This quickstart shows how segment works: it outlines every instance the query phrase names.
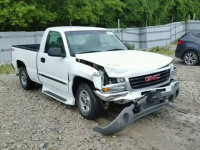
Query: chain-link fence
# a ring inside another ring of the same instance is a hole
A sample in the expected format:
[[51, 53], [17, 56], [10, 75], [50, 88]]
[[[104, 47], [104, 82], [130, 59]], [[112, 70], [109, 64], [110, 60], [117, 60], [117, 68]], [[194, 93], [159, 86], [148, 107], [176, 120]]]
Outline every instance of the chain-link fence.
[[12, 58], [11, 57], [11, 49], [12, 45], [29, 44], [39, 44], [41, 40], [43, 33], [43, 31], [39, 31], [35, 32], [0, 32], [0, 63], [3, 62], [10, 62]]
[[200, 32], [200, 21], [189, 21], [185, 22], [177, 22], [164, 25], [156, 26], [152, 26], [137, 28], [117, 29], [111, 29], [122, 41], [130, 44], [134, 45], [135, 49], [154, 48], [152, 47], [161, 46], [165, 46], [175, 41], [188, 32]]
[[200, 20], [196, 21], [188, 21], [187, 26], [187, 32], [200, 32]]
[[[118, 29], [109, 29], [112, 31], [124, 42], [130, 43], [130, 44], [134, 45], [134, 48], [137, 49], [150, 48], [158, 46], [163, 46], [168, 45], [173, 42], [179, 38], [187, 32], [193, 32], [200, 31], [200, 21], [188, 21], [187, 23], [185, 22], [177, 22], [165, 25], [136, 28]], [[11, 60], [11, 49], [12, 45], [29, 44], [39, 44], [41, 40], [42, 36], [44, 32], [42, 31], [39, 31], [35, 32], [0, 32], [0, 63], [3, 62], [10, 62]]]
[[124, 42], [126, 42], [134, 45], [135, 49], [152, 48], [152, 47], [169, 45], [172, 42], [179, 38], [186, 33], [187, 29], [187, 26], [185, 22], [175, 22], [177, 23], [166, 24], [168, 25], [153, 26], [138, 28], [117, 29], [110, 29]]

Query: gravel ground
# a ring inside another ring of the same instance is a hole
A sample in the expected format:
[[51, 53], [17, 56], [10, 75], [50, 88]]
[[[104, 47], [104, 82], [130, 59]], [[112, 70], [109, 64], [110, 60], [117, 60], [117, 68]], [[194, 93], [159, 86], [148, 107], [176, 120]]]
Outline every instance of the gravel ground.
[[91, 129], [96, 123], [105, 124], [112, 120], [118, 114], [112, 111], [95, 121], [89, 121], [82, 118], [79, 113], [76, 107], [67, 106], [41, 93], [41, 89], [39, 88], [32, 91], [25, 91], [20, 86], [18, 77], [14, 74], [8, 75], [0, 75], [0, 150], [38, 150], [42, 149], [47, 150], [86, 149], [141, 149], [145, 150], [170, 149], [189, 149], [191, 150], [200, 149], [200, 88], [200, 66], [190, 67], [183, 65], [181, 61], [175, 59], [174, 63], [178, 70], [178, 77], [180, 81], [181, 91], [179, 97], [172, 103], [168, 106], [156, 112], [142, 118], [138, 120], [121, 132], [113, 136], [103, 136], [95, 132]]

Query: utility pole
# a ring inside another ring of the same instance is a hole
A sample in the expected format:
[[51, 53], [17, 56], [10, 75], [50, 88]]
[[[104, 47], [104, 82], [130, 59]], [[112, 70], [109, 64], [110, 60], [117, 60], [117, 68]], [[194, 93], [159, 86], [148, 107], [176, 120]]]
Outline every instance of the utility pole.
[[193, 17], [193, 21], [194, 21], [196, 16], [194, 12]]
[[70, 19], [70, 26], [72, 26], [71, 21]]
[[188, 20], [190, 20], [190, 15], [189, 13]]
[[187, 27], [187, 31], [189, 31], [190, 25], [190, 21], [191, 17], [190, 19], [190, 13], [188, 17], [188, 22], [186, 23], [188, 23]]
[[121, 40], [120, 35], [120, 19], [118, 19], [118, 36]]
[[148, 15], [147, 13], [146, 20], [146, 48], [148, 48], [148, 34], [147, 36], [148, 32]]
[[173, 23], [173, 18], [172, 16], [172, 21], [170, 25], [170, 44], [172, 41], [172, 32], [171, 34], [172, 30], [173, 25], [172, 27]]
[[146, 48], [148, 48], [148, 17], [149, 11], [148, 4], [148, 0], [147, 1], [145, 0], [146, 2]]

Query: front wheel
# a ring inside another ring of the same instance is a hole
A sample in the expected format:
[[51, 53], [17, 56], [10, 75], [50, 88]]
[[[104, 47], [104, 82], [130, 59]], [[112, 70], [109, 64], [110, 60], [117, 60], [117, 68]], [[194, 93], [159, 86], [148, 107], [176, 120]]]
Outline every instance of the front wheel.
[[189, 51], [185, 53], [183, 57], [184, 62], [186, 65], [193, 66], [198, 64], [199, 62], [198, 55], [193, 51]]
[[94, 94], [90, 86], [86, 83], [81, 83], [78, 88], [76, 94], [76, 101], [80, 112], [83, 117], [89, 120], [92, 120], [98, 118], [103, 112], [103, 107], [100, 102], [100, 101]]
[[34, 84], [33, 80], [32, 82], [28, 75], [27, 71], [25, 67], [20, 67], [19, 71], [19, 75], [20, 81], [22, 88], [26, 90], [30, 90], [33, 89], [34, 85]]

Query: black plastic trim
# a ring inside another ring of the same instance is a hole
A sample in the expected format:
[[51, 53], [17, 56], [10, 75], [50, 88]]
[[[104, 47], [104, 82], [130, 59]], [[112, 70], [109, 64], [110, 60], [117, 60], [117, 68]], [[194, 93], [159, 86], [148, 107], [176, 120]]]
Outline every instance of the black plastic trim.
[[67, 83], [61, 81], [51, 77], [47, 76], [43, 74], [39, 73], [39, 75], [52, 80], [62, 84], [67, 85]]
[[60, 96], [49, 91], [44, 91], [44, 93], [48, 94], [56, 98], [57, 98], [63, 102], [66, 102], [68, 100]]
[[38, 52], [39, 50], [40, 44], [29, 44], [25, 45], [13, 45], [12, 47], [20, 48], [25, 50], [29, 50], [34, 52]]

